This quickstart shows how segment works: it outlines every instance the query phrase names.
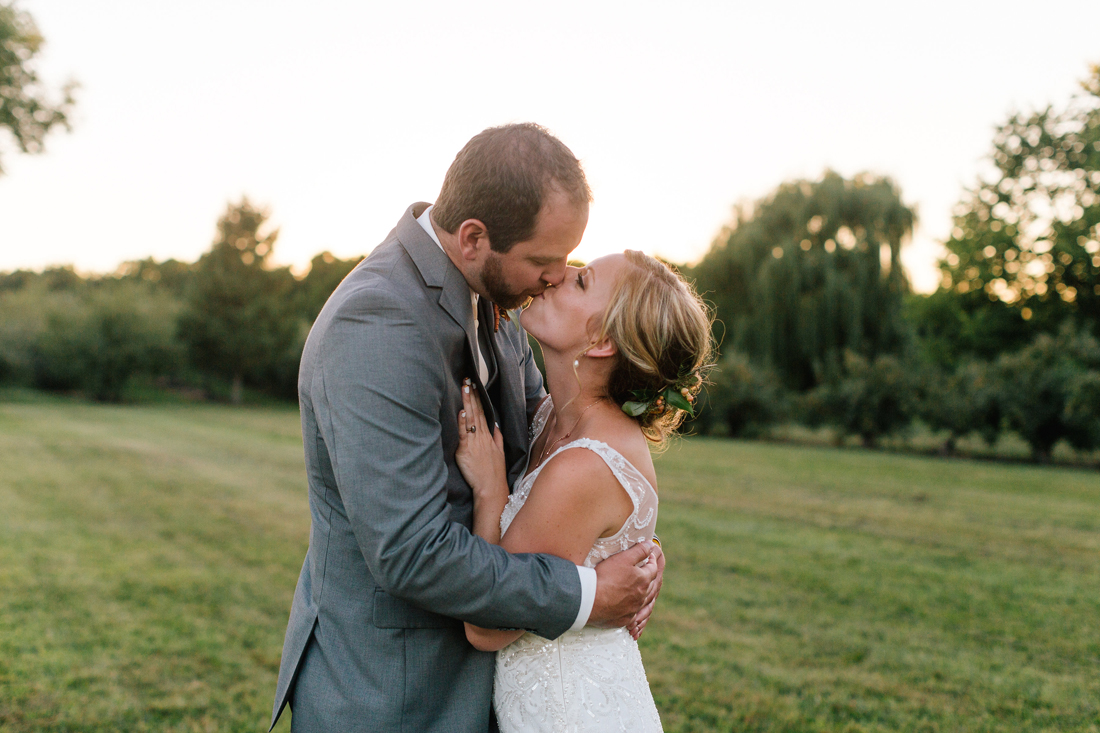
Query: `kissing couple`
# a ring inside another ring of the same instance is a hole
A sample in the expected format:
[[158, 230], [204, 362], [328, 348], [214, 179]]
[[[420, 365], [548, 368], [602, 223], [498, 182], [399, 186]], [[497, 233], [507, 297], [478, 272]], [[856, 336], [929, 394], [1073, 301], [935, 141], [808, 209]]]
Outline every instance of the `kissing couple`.
[[[316, 320], [305, 344], [298, 381], [311, 522], [309, 546], [296, 588], [281, 659], [271, 727], [289, 703], [292, 732], [661, 731], [637, 645], [663, 583], [664, 555], [654, 539], [658, 500], [650, 447], [664, 442], [690, 409], [712, 354], [711, 319], [696, 293], [666, 265], [635, 250], [602, 257], [579, 269], [566, 264], [586, 229], [591, 194], [580, 163], [565, 145], [536, 124], [518, 124], [488, 129], [469, 140], [448, 170], [436, 204], [411, 205], [387, 238], [338, 285]], [[527, 334], [542, 345], [546, 381], [537, 369]]]

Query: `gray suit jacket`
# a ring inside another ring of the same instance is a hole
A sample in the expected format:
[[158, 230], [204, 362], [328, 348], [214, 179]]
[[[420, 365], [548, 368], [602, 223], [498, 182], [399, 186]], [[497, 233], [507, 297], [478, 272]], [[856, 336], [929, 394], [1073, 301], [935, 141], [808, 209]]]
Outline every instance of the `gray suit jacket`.
[[[492, 341], [489, 391], [478, 380], [468, 329], [472, 324], [469, 290], [458, 269], [414, 220], [427, 204], [417, 204], [407, 210], [395, 229], [335, 290], [311, 329], [300, 364], [299, 393], [311, 517], [310, 543], [296, 588], [283, 649], [271, 727], [290, 701], [294, 731], [486, 731], [496, 727], [491, 712], [494, 654], [475, 651], [465, 640], [461, 619], [485, 627], [523, 627], [550, 639], [559, 636], [575, 622], [580, 600], [579, 574], [571, 562], [549, 555], [512, 555], [472, 535], [472, 496], [455, 463], [462, 379], [472, 377], [504, 433], [511, 481], [524, 469], [528, 418], [545, 392], [524, 333], [515, 321], [502, 324]], [[482, 319], [492, 323], [491, 306], [482, 299]]]

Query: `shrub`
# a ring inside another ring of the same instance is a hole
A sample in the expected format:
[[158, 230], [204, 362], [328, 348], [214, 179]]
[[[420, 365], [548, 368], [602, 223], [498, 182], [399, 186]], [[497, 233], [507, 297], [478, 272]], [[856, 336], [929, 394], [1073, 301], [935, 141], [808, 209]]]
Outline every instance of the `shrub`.
[[710, 375], [710, 385], [705, 389], [697, 422], [701, 432], [712, 432], [717, 424], [723, 424], [733, 437], [758, 437], [770, 425], [781, 419], [786, 412], [786, 395], [776, 375], [771, 371], [754, 364], [743, 353], [731, 352], [724, 356]]
[[870, 361], [852, 352], [845, 352], [845, 376], [836, 382], [818, 387], [821, 404], [829, 421], [841, 428], [845, 433], [859, 435], [866, 447], [873, 447], [878, 437], [894, 432], [910, 423], [915, 408], [912, 381], [898, 359], [888, 355], [879, 356]]
[[97, 401], [118, 401], [128, 380], [140, 374], [155, 376], [172, 372], [182, 359], [182, 351], [175, 337], [175, 326], [180, 304], [169, 296], [138, 285], [117, 284], [91, 290], [63, 304], [55, 300], [45, 314], [45, 325], [34, 346], [34, 377], [37, 387], [58, 390], [80, 390]]

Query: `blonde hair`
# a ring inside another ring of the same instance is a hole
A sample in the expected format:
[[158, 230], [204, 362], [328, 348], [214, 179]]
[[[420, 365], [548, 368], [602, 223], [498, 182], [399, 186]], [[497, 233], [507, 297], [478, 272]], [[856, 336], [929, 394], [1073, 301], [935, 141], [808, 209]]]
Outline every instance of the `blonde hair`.
[[[677, 384], [687, 386], [692, 394], [697, 392], [705, 372], [713, 365], [714, 343], [712, 333], [713, 314], [690, 285], [668, 265], [641, 252], [629, 250], [623, 253], [631, 266], [617, 284], [605, 312], [598, 340], [609, 337], [617, 347], [616, 361], [608, 380], [607, 391], [609, 397], [620, 406], [635, 399], [634, 392], [655, 396]], [[662, 446], [670, 435], [682, 422], [687, 413], [668, 405], [635, 417], [649, 442]]]

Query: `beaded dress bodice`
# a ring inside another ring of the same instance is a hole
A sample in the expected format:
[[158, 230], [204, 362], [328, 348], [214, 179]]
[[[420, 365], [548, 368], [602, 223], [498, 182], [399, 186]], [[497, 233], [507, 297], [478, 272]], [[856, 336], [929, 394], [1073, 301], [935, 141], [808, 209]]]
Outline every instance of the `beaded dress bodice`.
[[[501, 733], [514, 733], [594, 731], [629, 731], [633, 733], [653, 733], [663, 730], [650, 692], [637, 644], [625, 629], [586, 628], [567, 632], [556, 640], [548, 640], [528, 632], [498, 653], [494, 689], [494, 707]], [[602, 560], [645, 539], [652, 539], [657, 517], [657, 495], [651, 484], [632, 464], [606, 443], [582, 437], [558, 448], [516, 484], [501, 517], [502, 537], [526, 500], [543, 467], [564, 450], [589, 449], [602, 457], [635, 506], [617, 534], [595, 541], [583, 564], [592, 568]], [[553, 405], [548, 397], [537, 412], [530, 431], [531, 446], [544, 428]]]

